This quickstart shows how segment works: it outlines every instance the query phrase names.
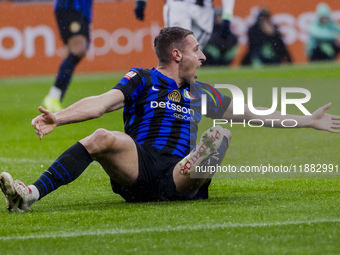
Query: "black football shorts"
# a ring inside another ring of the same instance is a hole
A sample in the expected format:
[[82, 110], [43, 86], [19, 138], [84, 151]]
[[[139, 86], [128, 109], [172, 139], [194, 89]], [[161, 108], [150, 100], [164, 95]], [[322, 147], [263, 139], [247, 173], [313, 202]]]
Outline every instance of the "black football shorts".
[[55, 11], [55, 14], [60, 34], [63, 41], [66, 45], [69, 38], [76, 35], [84, 35], [87, 39], [88, 42], [90, 39], [90, 24], [88, 19], [82, 16], [82, 12], [81, 11], [69, 10], [60, 9]]
[[120, 195], [128, 202], [141, 202], [164, 201], [185, 200], [200, 199], [204, 199], [208, 198], [208, 188], [210, 181], [206, 184], [202, 186], [197, 195], [193, 198], [188, 197], [176, 191], [176, 187], [173, 178], [173, 170], [176, 165], [181, 159], [175, 156], [151, 146], [145, 145], [141, 145], [136, 142], [137, 152], [138, 152], [139, 174], [136, 182], [129, 186], [122, 186], [111, 179], [111, 185], [114, 192]]

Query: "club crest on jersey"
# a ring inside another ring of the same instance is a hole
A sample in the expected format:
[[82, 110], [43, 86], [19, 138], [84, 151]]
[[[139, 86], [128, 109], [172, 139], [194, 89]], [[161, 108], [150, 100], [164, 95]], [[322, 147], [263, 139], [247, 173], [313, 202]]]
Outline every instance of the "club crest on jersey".
[[129, 80], [134, 77], [137, 73], [133, 71], [131, 71], [127, 73], [124, 77], [125, 78], [128, 80]]
[[180, 102], [181, 100], [181, 94], [178, 90], [174, 90], [172, 91], [168, 94], [169, 101], [170, 100], [176, 102]]
[[184, 91], [184, 97], [190, 100], [194, 99], [194, 96], [189, 92], [191, 91], [185, 90]]

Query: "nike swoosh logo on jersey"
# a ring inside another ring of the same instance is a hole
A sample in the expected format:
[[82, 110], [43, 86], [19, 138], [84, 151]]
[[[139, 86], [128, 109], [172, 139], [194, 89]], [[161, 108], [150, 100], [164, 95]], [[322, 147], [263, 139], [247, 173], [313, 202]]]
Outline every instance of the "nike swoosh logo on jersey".
[[159, 91], [159, 88], [157, 88], [154, 86], [152, 86], [152, 90], [157, 91]]

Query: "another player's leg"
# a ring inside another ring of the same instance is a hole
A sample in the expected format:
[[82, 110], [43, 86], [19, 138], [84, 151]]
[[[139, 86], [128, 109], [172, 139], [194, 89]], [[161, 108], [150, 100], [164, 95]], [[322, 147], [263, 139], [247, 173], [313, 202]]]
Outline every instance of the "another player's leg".
[[195, 195], [199, 188], [209, 180], [212, 176], [210, 172], [204, 173], [200, 173], [199, 178], [190, 178], [190, 173], [194, 172], [196, 168], [205, 165], [215, 165], [221, 163], [225, 155], [229, 144], [231, 139], [231, 135], [230, 130], [224, 129], [220, 126], [216, 126], [211, 128], [202, 134], [201, 138], [197, 145], [195, 149], [191, 151], [189, 155], [188, 155], [179, 162], [174, 172], [174, 181], [176, 185], [177, 191], [182, 193], [186, 193], [190, 195]]
[[69, 85], [75, 68], [80, 61], [83, 56], [78, 56], [70, 52], [67, 57], [64, 59], [59, 68], [54, 85], [51, 88], [48, 94], [43, 101], [43, 106], [47, 109], [53, 112], [56, 112], [62, 109], [61, 102], [64, 96]]
[[192, 20], [190, 15], [191, 9], [190, 11], [190, 6], [191, 4], [181, 1], [169, 1], [171, 2], [165, 4], [163, 8], [163, 18], [165, 27], [172, 27], [176, 26], [190, 30], [192, 30]]
[[202, 51], [212, 35], [214, 23], [214, 10], [212, 7], [200, 6], [196, 4], [191, 4], [192, 11], [191, 12], [192, 22], [192, 26], [191, 31], [193, 31]]
[[51, 88], [48, 95], [44, 98], [43, 105], [45, 108], [53, 112], [56, 112], [62, 109], [61, 102], [66, 92], [71, 81], [72, 76], [75, 69], [85, 54], [87, 49], [88, 42], [86, 37], [83, 35], [77, 35], [70, 38], [67, 45], [69, 50], [68, 56], [64, 59], [59, 68], [54, 85]]
[[57, 23], [59, 27], [60, 33], [63, 40], [68, 49], [68, 56], [64, 59], [59, 68], [56, 79], [54, 84], [51, 88], [48, 95], [44, 98], [43, 105], [45, 108], [53, 112], [58, 111], [62, 109], [61, 102], [70, 83], [74, 70], [86, 53], [89, 43], [89, 37], [90, 29], [88, 20], [83, 18], [81, 12], [76, 12], [72, 13], [61, 11], [57, 11], [56, 15], [57, 19]]

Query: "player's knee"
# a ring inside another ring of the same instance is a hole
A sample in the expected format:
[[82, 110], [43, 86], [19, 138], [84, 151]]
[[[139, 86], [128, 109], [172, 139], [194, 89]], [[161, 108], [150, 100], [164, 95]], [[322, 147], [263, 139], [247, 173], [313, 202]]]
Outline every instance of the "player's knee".
[[116, 137], [114, 133], [102, 128], [98, 129], [91, 135], [87, 138], [84, 139], [84, 146], [86, 147], [90, 154], [95, 154], [102, 153], [108, 150], [114, 146], [116, 139]]
[[114, 133], [102, 128], [98, 129], [94, 132], [94, 138], [100, 147], [105, 150], [108, 146], [112, 146], [115, 142], [116, 140], [116, 136]]
[[84, 56], [85, 56], [88, 46], [88, 42], [85, 36], [83, 35], [77, 35], [72, 37], [71, 37], [68, 42], [68, 46], [70, 53], [80, 58], [81, 58]]
[[81, 59], [85, 56], [86, 52], [86, 49], [81, 47], [82, 48], [77, 48], [72, 51], [71, 53], [78, 58]]
[[86, 53], [87, 49], [87, 44], [79, 43], [80, 44], [76, 44], [71, 47], [70, 48], [70, 54], [80, 59], [84, 57]]

